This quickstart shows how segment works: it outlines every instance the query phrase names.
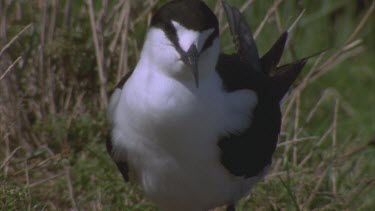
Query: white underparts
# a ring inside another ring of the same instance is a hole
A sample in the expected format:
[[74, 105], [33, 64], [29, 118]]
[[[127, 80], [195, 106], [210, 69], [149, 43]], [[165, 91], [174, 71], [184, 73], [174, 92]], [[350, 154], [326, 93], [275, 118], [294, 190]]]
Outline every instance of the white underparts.
[[[248, 192], [252, 185], [258, 178], [245, 179], [233, 176], [220, 162], [220, 150], [217, 145], [219, 138], [230, 133], [241, 132], [251, 125], [252, 113], [257, 103], [257, 97], [254, 91], [248, 90], [241, 90], [229, 93], [224, 90], [221, 79], [214, 69], [219, 49], [218, 40], [202, 54], [204, 58], [200, 63], [200, 71], [204, 73], [200, 81], [200, 87], [196, 88], [190, 78], [176, 78], [175, 74], [184, 71], [182, 65], [176, 65], [176, 52], [165, 36], [156, 29], [146, 39], [141, 58], [135, 70], [122, 89], [116, 89], [111, 98], [108, 110], [109, 118], [113, 125], [112, 138], [114, 159], [119, 160], [126, 160], [135, 172], [142, 187], [147, 197], [159, 204], [164, 210], [203, 210], [238, 199]], [[156, 48], [161, 48], [162, 55], [155, 54]]]

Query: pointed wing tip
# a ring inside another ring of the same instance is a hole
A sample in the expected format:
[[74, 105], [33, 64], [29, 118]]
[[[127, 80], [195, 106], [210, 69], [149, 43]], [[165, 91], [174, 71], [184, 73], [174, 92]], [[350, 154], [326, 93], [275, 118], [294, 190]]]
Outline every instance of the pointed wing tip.
[[274, 96], [280, 101], [283, 99], [292, 85], [296, 80], [302, 71], [304, 67], [308, 61], [309, 58], [303, 58], [292, 63], [284, 65], [278, 68], [274, 74], [274, 75], [270, 76], [274, 84], [273, 93], [274, 91]]
[[290, 32], [286, 31], [281, 35], [286, 37], [284, 38], [287, 39], [289, 37], [289, 33]]
[[276, 42], [282, 42], [282, 45], [285, 49], [285, 45], [286, 46], [289, 35], [289, 32], [288, 31], [284, 31], [281, 35], [279, 39], [280, 40]]
[[233, 40], [236, 46], [237, 53], [239, 54], [243, 62], [247, 64], [253, 70], [261, 72], [261, 68], [258, 51], [250, 28], [246, 20], [239, 9], [230, 5], [223, 0], [221, 0], [225, 14], [226, 14], [229, 26], [230, 31], [232, 35]]
[[227, 3], [223, 0], [221, 0], [221, 3], [223, 7], [225, 10], [230, 9], [233, 7]]
[[[294, 64], [291, 65], [295, 67], [292, 69], [296, 70], [294, 71], [296, 75], [296, 78], [297, 78], [300, 73], [307, 63], [309, 59], [308, 57], [306, 58], [305, 58], [295, 61]], [[292, 83], [291, 81], [292, 84], [296, 79], [295, 79], [294, 79]]]
[[284, 31], [277, 40], [272, 46], [270, 50], [265, 54], [262, 57], [260, 61], [261, 61], [262, 68], [263, 72], [269, 75], [269, 73], [276, 69], [276, 68], [279, 63], [284, 51], [287, 42], [288, 36], [289, 35], [288, 31]]

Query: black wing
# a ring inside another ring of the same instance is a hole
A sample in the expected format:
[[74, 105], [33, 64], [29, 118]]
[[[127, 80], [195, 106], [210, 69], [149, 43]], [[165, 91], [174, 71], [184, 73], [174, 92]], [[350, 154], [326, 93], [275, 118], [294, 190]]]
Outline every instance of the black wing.
[[272, 155], [276, 147], [281, 121], [281, 115], [278, 102], [270, 94], [270, 79], [264, 73], [252, 71], [246, 64], [242, 62], [240, 58], [237, 54], [231, 55], [222, 54], [219, 59], [217, 70], [223, 80], [224, 86], [228, 91], [235, 91], [241, 89], [251, 89], [257, 92], [258, 99], [258, 103], [254, 111], [252, 122], [251, 126], [241, 133], [231, 134], [229, 136], [223, 137], [219, 140], [218, 145], [221, 150], [221, 162], [233, 175], [240, 176], [250, 177], [258, 175], [264, 168], [271, 163]]
[[[125, 182], [129, 181], [129, 166], [127, 162], [125, 161], [118, 161], [114, 159], [113, 154], [113, 148], [111, 136], [109, 133], [107, 136], [106, 142], [106, 146], [108, 154], [110, 155], [113, 161], [114, 161], [122, 175], [125, 181]], [[116, 89], [122, 89], [127, 80], [129, 79], [133, 71], [129, 71], [120, 81], [116, 86], [115, 90]]]
[[229, 26], [238, 54], [239, 58], [255, 71], [261, 71], [261, 67], [259, 59], [258, 51], [252, 35], [251, 30], [249, 26], [239, 10], [222, 1], [222, 4], [227, 17]]
[[231, 55], [221, 54], [218, 61], [217, 70], [223, 81], [225, 89], [230, 92], [242, 89], [249, 89], [253, 90], [257, 93], [258, 103], [254, 111], [251, 126], [241, 133], [231, 134], [219, 140], [218, 145], [221, 150], [221, 163], [233, 174], [237, 176], [251, 177], [257, 175], [267, 166], [271, 163], [273, 154], [276, 148], [281, 124], [281, 114], [279, 102], [288, 90], [290, 86], [296, 78], [303, 67], [306, 61], [305, 59], [281, 67], [277, 67], [284, 49], [288, 34], [287, 32], [283, 33], [270, 50], [261, 58], [259, 58], [257, 49], [249, 27], [238, 9], [230, 6], [222, 1], [226, 15], [227, 15], [230, 28], [238, 53]]

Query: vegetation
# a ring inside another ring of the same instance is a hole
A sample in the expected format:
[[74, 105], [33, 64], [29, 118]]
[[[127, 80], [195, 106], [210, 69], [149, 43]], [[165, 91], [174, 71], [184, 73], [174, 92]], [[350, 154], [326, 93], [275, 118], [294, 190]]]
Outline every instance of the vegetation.
[[[8, 210], [157, 210], [151, 203], [144, 199], [138, 186], [124, 183], [119, 172], [106, 153], [104, 141], [108, 132], [105, 116], [105, 109], [110, 91], [125, 73], [135, 67], [152, 12], [166, 0], [131, 1], [65, 0], [39, 1], [1, 0], [0, 8], [0, 209]], [[374, 0], [308, 1], [269, 0], [265, 1], [241, 0], [227, 0], [232, 4], [242, 9], [254, 31], [261, 54], [265, 52], [283, 31], [288, 28], [302, 11], [306, 9], [305, 15], [293, 31], [283, 62], [307, 56], [328, 48], [326, 52], [311, 59], [283, 106], [284, 120], [279, 143], [270, 174], [239, 205], [240, 210], [337, 210], [375, 210], [375, 136], [375, 38]], [[228, 52], [233, 51], [233, 47], [222, 9], [219, 1], [206, 0], [219, 16], [222, 28], [222, 48]]]

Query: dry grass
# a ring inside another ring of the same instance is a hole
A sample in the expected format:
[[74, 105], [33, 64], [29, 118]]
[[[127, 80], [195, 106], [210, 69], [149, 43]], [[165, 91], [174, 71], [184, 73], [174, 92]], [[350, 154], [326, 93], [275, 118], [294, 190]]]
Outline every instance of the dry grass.
[[[105, 121], [104, 109], [107, 104], [109, 91], [137, 61], [146, 29], [151, 17], [150, 12], [165, 1], [160, 0], [136, 1], [82, 1], [62, 0], [25, 2], [18, 0], [0, 1], [0, 196], [0, 207], [4, 210], [46, 209], [51, 210], [100, 210], [104, 209], [155, 210], [143, 197], [137, 186], [123, 184], [119, 174], [106, 154], [103, 142], [108, 131]], [[320, 44], [330, 42], [318, 36], [325, 27], [313, 27], [316, 22], [329, 25], [331, 20], [347, 18], [348, 28], [339, 28], [334, 38], [343, 40], [340, 44], [313, 59], [284, 104], [283, 127], [271, 174], [238, 206], [243, 210], [253, 209], [266, 210], [292, 209], [292, 210], [374, 209], [375, 170], [371, 165], [370, 158], [374, 158], [370, 136], [357, 132], [353, 125], [342, 127], [342, 120], [357, 118], [362, 111], [355, 108], [334, 85], [319, 87], [325, 77], [340, 78], [341, 73], [336, 67], [350, 66], [354, 58], [374, 55], [373, 49], [369, 49], [368, 37], [374, 36], [373, 30], [375, 1], [358, 1], [364, 4], [352, 19], [344, 12], [355, 3], [329, 4], [321, 8], [307, 4], [307, 17], [294, 31], [288, 46], [287, 59], [299, 58], [329, 47]], [[253, 7], [251, 23], [262, 49], [266, 49], [276, 38], [275, 33], [284, 31], [303, 10], [304, 2], [234, 0], [229, 2], [239, 7], [248, 15], [248, 10]], [[227, 27], [220, 4], [215, 1], [208, 1], [219, 16], [223, 35], [223, 49], [231, 50], [233, 46], [229, 41]], [[316, 39], [304, 40], [312, 32], [317, 34]], [[314, 49], [301, 47], [301, 43], [315, 45]], [[372, 93], [370, 88], [352, 87]], [[374, 66], [366, 74], [374, 76]], [[328, 84], [335, 84], [337, 80], [331, 80]], [[303, 26], [305, 20], [311, 25]]]

